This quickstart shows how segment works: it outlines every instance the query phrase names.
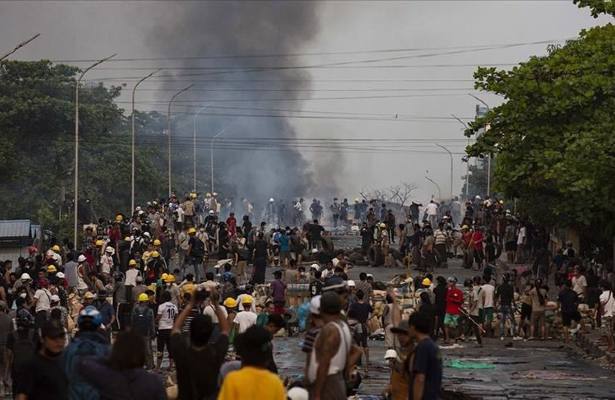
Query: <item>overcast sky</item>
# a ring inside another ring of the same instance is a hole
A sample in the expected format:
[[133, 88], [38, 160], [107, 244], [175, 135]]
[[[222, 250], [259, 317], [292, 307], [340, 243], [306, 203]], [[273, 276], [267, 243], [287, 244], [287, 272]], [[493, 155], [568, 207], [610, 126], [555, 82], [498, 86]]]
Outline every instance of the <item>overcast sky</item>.
[[[419, 144], [404, 144], [393, 152], [358, 152], [346, 149], [334, 155], [340, 159], [333, 171], [321, 171], [313, 165], [332, 155], [309, 152], [304, 155], [317, 171], [319, 180], [334, 180], [344, 197], [356, 197], [359, 191], [409, 182], [418, 185], [417, 198], [424, 201], [438, 192], [425, 178], [426, 173], [439, 184], [444, 196], [450, 191], [449, 155], [430, 142], [444, 145], [454, 152], [454, 194], [460, 191], [465, 167], [460, 154], [464, 146], [461, 124], [452, 120], [421, 120], [401, 121], [393, 116], [418, 117], [449, 117], [452, 113], [466, 119], [473, 116], [476, 101], [466, 94], [473, 92], [491, 105], [497, 105], [499, 98], [471, 91], [474, 64], [506, 64], [524, 61], [528, 56], [544, 54], [546, 43], [482, 51], [467, 51], [468, 46], [498, 45], [574, 38], [582, 28], [604, 23], [608, 19], [593, 19], [586, 10], [580, 10], [569, 1], [456, 1], [360, 2], [319, 2], [315, 7], [318, 24], [315, 35], [295, 51], [299, 53], [343, 52], [365, 50], [422, 48], [424, 51], [302, 56], [296, 63], [304, 65], [399, 57], [420, 54], [424, 57], [353, 64], [351, 68], [308, 69], [314, 91], [302, 96], [314, 99], [290, 104], [273, 103], [271, 108], [280, 107], [331, 112], [382, 114], [387, 121], [340, 119], [291, 119], [299, 137], [317, 137], [389, 139], [394, 138], [429, 139]], [[153, 42], [153, 27], [163, 25], [173, 31], [175, 19], [190, 4], [182, 2], [103, 2], [35, 2], [4, 2], [0, 4], [0, 53], [9, 50], [19, 42], [38, 32], [42, 36], [15, 54], [14, 59], [97, 59], [117, 52], [120, 58], [162, 56]], [[145, 75], [147, 71], [108, 70], [102, 68], [87, 75], [89, 79], [105, 77]], [[144, 101], [168, 100], [169, 92], [154, 92], [158, 85], [153, 82], [138, 97]], [[276, 53], [276, 43], [263, 43], [258, 45], [263, 53]], [[171, 66], [172, 62], [149, 62], [146, 67]], [[182, 47], [182, 52], [164, 56], [193, 56]], [[141, 109], [163, 109], [150, 104], [142, 104]], [[116, 69], [130, 63], [114, 63], [107, 66]], [[461, 47], [467, 48], [461, 54], [437, 54], [456, 52]], [[371, 97], [360, 99], [339, 99], [339, 97]], [[182, 32], [190, 32], [190, 27], [183, 26]], [[337, 97], [333, 100], [317, 99], [323, 97]]]

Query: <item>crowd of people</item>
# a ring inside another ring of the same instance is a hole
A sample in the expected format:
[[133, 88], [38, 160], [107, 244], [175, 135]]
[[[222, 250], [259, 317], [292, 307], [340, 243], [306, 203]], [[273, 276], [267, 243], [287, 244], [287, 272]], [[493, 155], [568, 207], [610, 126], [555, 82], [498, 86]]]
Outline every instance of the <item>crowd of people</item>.
[[[501, 201], [476, 199], [466, 202], [464, 211], [456, 199], [446, 204], [411, 204], [403, 224], [395, 224], [396, 215], [385, 204], [360, 202], [354, 210], [364, 250], [382, 248], [384, 255], [397, 237], [400, 254], [420, 272], [394, 289], [374, 280], [374, 276], [362, 272], [356, 282], [348, 278], [352, 263], [347, 251], [335, 249], [330, 233], [318, 222], [324, 209], [310, 206], [313, 220], [290, 228], [263, 223], [254, 225], [249, 214], [238, 221], [232, 211], [223, 222], [213, 195], [207, 204], [191, 193], [181, 202], [175, 197], [136, 208], [131, 216], [117, 214], [112, 220], [84, 226], [81, 244], [53, 243], [45, 251], [33, 246], [28, 257], [3, 263], [0, 278], [0, 344], [4, 346], [0, 389], [19, 399], [245, 399], [346, 399], [370, 373], [369, 337], [381, 331], [387, 350], [385, 357], [392, 371], [385, 394], [393, 399], [438, 399], [442, 378], [442, 360], [437, 342], [475, 340], [480, 347], [485, 337], [498, 337], [502, 340], [533, 340], [559, 336], [565, 341], [589, 325], [604, 328], [610, 351], [615, 350], [613, 334], [615, 302], [609, 281], [592, 270], [584, 270], [571, 243], [553, 257], [545, 257], [542, 231], [513, 217]], [[309, 296], [293, 305], [305, 333], [301, 349], [305, 354], [304, 379], [280, 379], [274, 355], [274, 336], [298, 331], [289, 320], [289, 287], [305, 285]], [[459, 257], [475, 276], [460, 283], [452, 274], [438, 275], [452, 257]], [[334, 200], [331, 210], [336, 225], [348, 222], [346, 202]], [[506, 250], [510, 268], [504, 273], [495, 260]], [[401, 309], [400, 296], [413, 297], [413, 310]], [[267, 270], [273, 271], [273, 280], [266, 281]], [[421, 220], [418, 207], [425, 209]], [[531, 259], [529, 268], [522, 268]]]

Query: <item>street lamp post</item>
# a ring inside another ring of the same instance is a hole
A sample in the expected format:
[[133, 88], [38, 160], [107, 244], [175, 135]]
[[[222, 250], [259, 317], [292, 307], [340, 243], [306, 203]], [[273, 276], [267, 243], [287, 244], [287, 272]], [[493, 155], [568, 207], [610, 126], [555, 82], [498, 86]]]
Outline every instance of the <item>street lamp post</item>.
[[79, 86], [81, 81], [87, 72], [102, 63], [116, 56], [116, 54], [102, 59], [91, 65], [82, 72], [76, 82], [75, 89], [75, 146], [74, 187], [74, 243], [75, 249], [77, 249], [78, 229], [78, 220], [79, 176]]
[[211, 190], [213, 196], [214, 188], [214, 142], [216, 138], [217, 138], [224, 133], [227, 128], [228, 127], [225, 127], [222, 129], [212, 137], [210, 147], [210, 161], [211, 183]]
[[131, 215], [135, 209], [135, 93], [138, 86], [144, 81], [152, 76], [156, 73], [160, 71], [160, 68], [139, 80], [133, 88], [132, 93], [132, 105], [131, 128], [132, 141], [131, 150]]
[[440, 186], [434, 181], [427, 176], [425, 176], [425, 179], [429, 181], [435, 185], [438, 191], [439, 200], [442, 200], [441, 191]]
[[443, 149], [449, 154], [450, 158], [450, 198], [452, 201], [453, 195], [453, 155], [451, 151], [449, 149], [442, 145], [436, 143], [435, 145]]
[[210, 105], [205, 105], [199, 109], [196, 113], [194, 117], [193, 124], [193, 191], [195, 194], [197, 190], [196, 167], [196, 151], [197, 145], [196, 141], [197, 133], [197, 120], [201, 112], [205, 110]]
[[18, 50], [26, 45], [40, 36], [40, 33], [38, 33], [26, 41], [20, 43], [13, 49], [9, 52], [1, 56], [0, 57], [0, 61], [3, 61]]
[[188, 90], [194, 85], [190, 83], [190, 85], [180, 90], [173, 95], [168, 104], [168, 110], [167, 119], [168, 127], [167, 131], [168, 137], [168, 195], [170, 199], [172, 191], [172, 169], [171, 164], [172, 160], [171, 151], [171, 106], [173, 102], [179, 95]]
[[[491, 174], [491, 154], [490, 152], [488, 156], [487, 175], [487, 196], [490, 196]], [[467, 94], [481, 103], [486, 107], [489, 112], [490, 108], [488, 104], [484, 101], [478, 97], [470, 93]], [[488, 126], [485, 126], [485, 133], [488, 129]]]
[[[465, 186], [465, 198], [468, 199], [469, 191], [469, 160], [466, 160], [466, 165]], [[457, 116], [453, 114], [451, 114], [451, 116], [463, 125], [464, 129], [468, 129], [468, 125], [460, 118]], [[467, 145], [469, 148], [470, 143], [470, 139], [468, 136], [467, 141]]]

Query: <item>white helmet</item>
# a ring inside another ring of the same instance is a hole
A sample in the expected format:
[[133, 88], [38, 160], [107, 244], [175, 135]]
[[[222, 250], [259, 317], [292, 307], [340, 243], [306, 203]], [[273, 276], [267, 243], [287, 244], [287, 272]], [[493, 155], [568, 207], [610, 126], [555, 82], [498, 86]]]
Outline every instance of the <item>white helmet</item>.
[[309, 398], [309, 394], [307, 390], [303, 388], [299, 387], [292, 387], [287, 393], [287, 395], [288, 399], [293, 400], [308, 400]]
[[83, 254], [79, 256], [77, 261], [80, 263], [82, 263], [86, 261], [87, 260], [85, 254], [84, 256]]
[[347, 286], [350, 287], [355, 287], [356, 285], [354, 280], [348, 280], [347, 282]]
[[385, 352], [385, 354], [384, 359], [387, 360], [393, 359], [397, 359], [398, 356], [396, 351], [394, 349], [390, 349]]
[[274, 198], [270, 198], [269, 201], [270, 202], [274, 202]]
[[320, 265], [315, 263], [311, 265], [310, 268], [313, 269], [318, 270], [316, 271], [320, 270]]
[[23, 281], [30, 280], [32, 279], [28, 273], [23, 273], [20, 278]]

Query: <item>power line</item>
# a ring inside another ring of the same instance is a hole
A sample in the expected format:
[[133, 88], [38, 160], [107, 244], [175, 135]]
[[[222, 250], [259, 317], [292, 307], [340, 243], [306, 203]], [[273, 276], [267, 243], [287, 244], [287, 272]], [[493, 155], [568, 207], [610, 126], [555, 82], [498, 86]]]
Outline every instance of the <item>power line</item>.
[[[314, 56], [363, 54], [376, 53], [389, 53], [440, 50], [465, 50], [502, 48], [543, 44], [568, 40], [569, 39], [557, 39], [528, 42], [523, 42], [500, 44], [489, 44], [460, 46], [440, 47], [406, 48], [378, 49], [366, 50], [332, 51], [292, 53], [252, 54], [217, 55], [197, 56], [161, 57], [143, 57], [121, 58], [114, 59], [112, 62], [156, 61], [164, 61], [175, 60], [180, 61], [195, 60], [218, 59], [258, 58], [297, 57]], [[58, 63], [84, 63], [98, 61], [93, 59], [56, 59], [50, 61]]]
[[[454, 90], [471, 91], [475, 89], [472, 87], [461, 87], [457, 88], [377, 88], [355, 89], [272, 89], [250, 88], [192, 88], [191, 92], [262, 92], [326, 92], [376, 92], [391, 91], [395, 92], [416, 91], [435, 91]], [[175, 92], [179, 89], [173, 88], [156, 89], [148, 88], [138, 88], [137, 91], [158, 92]]]

